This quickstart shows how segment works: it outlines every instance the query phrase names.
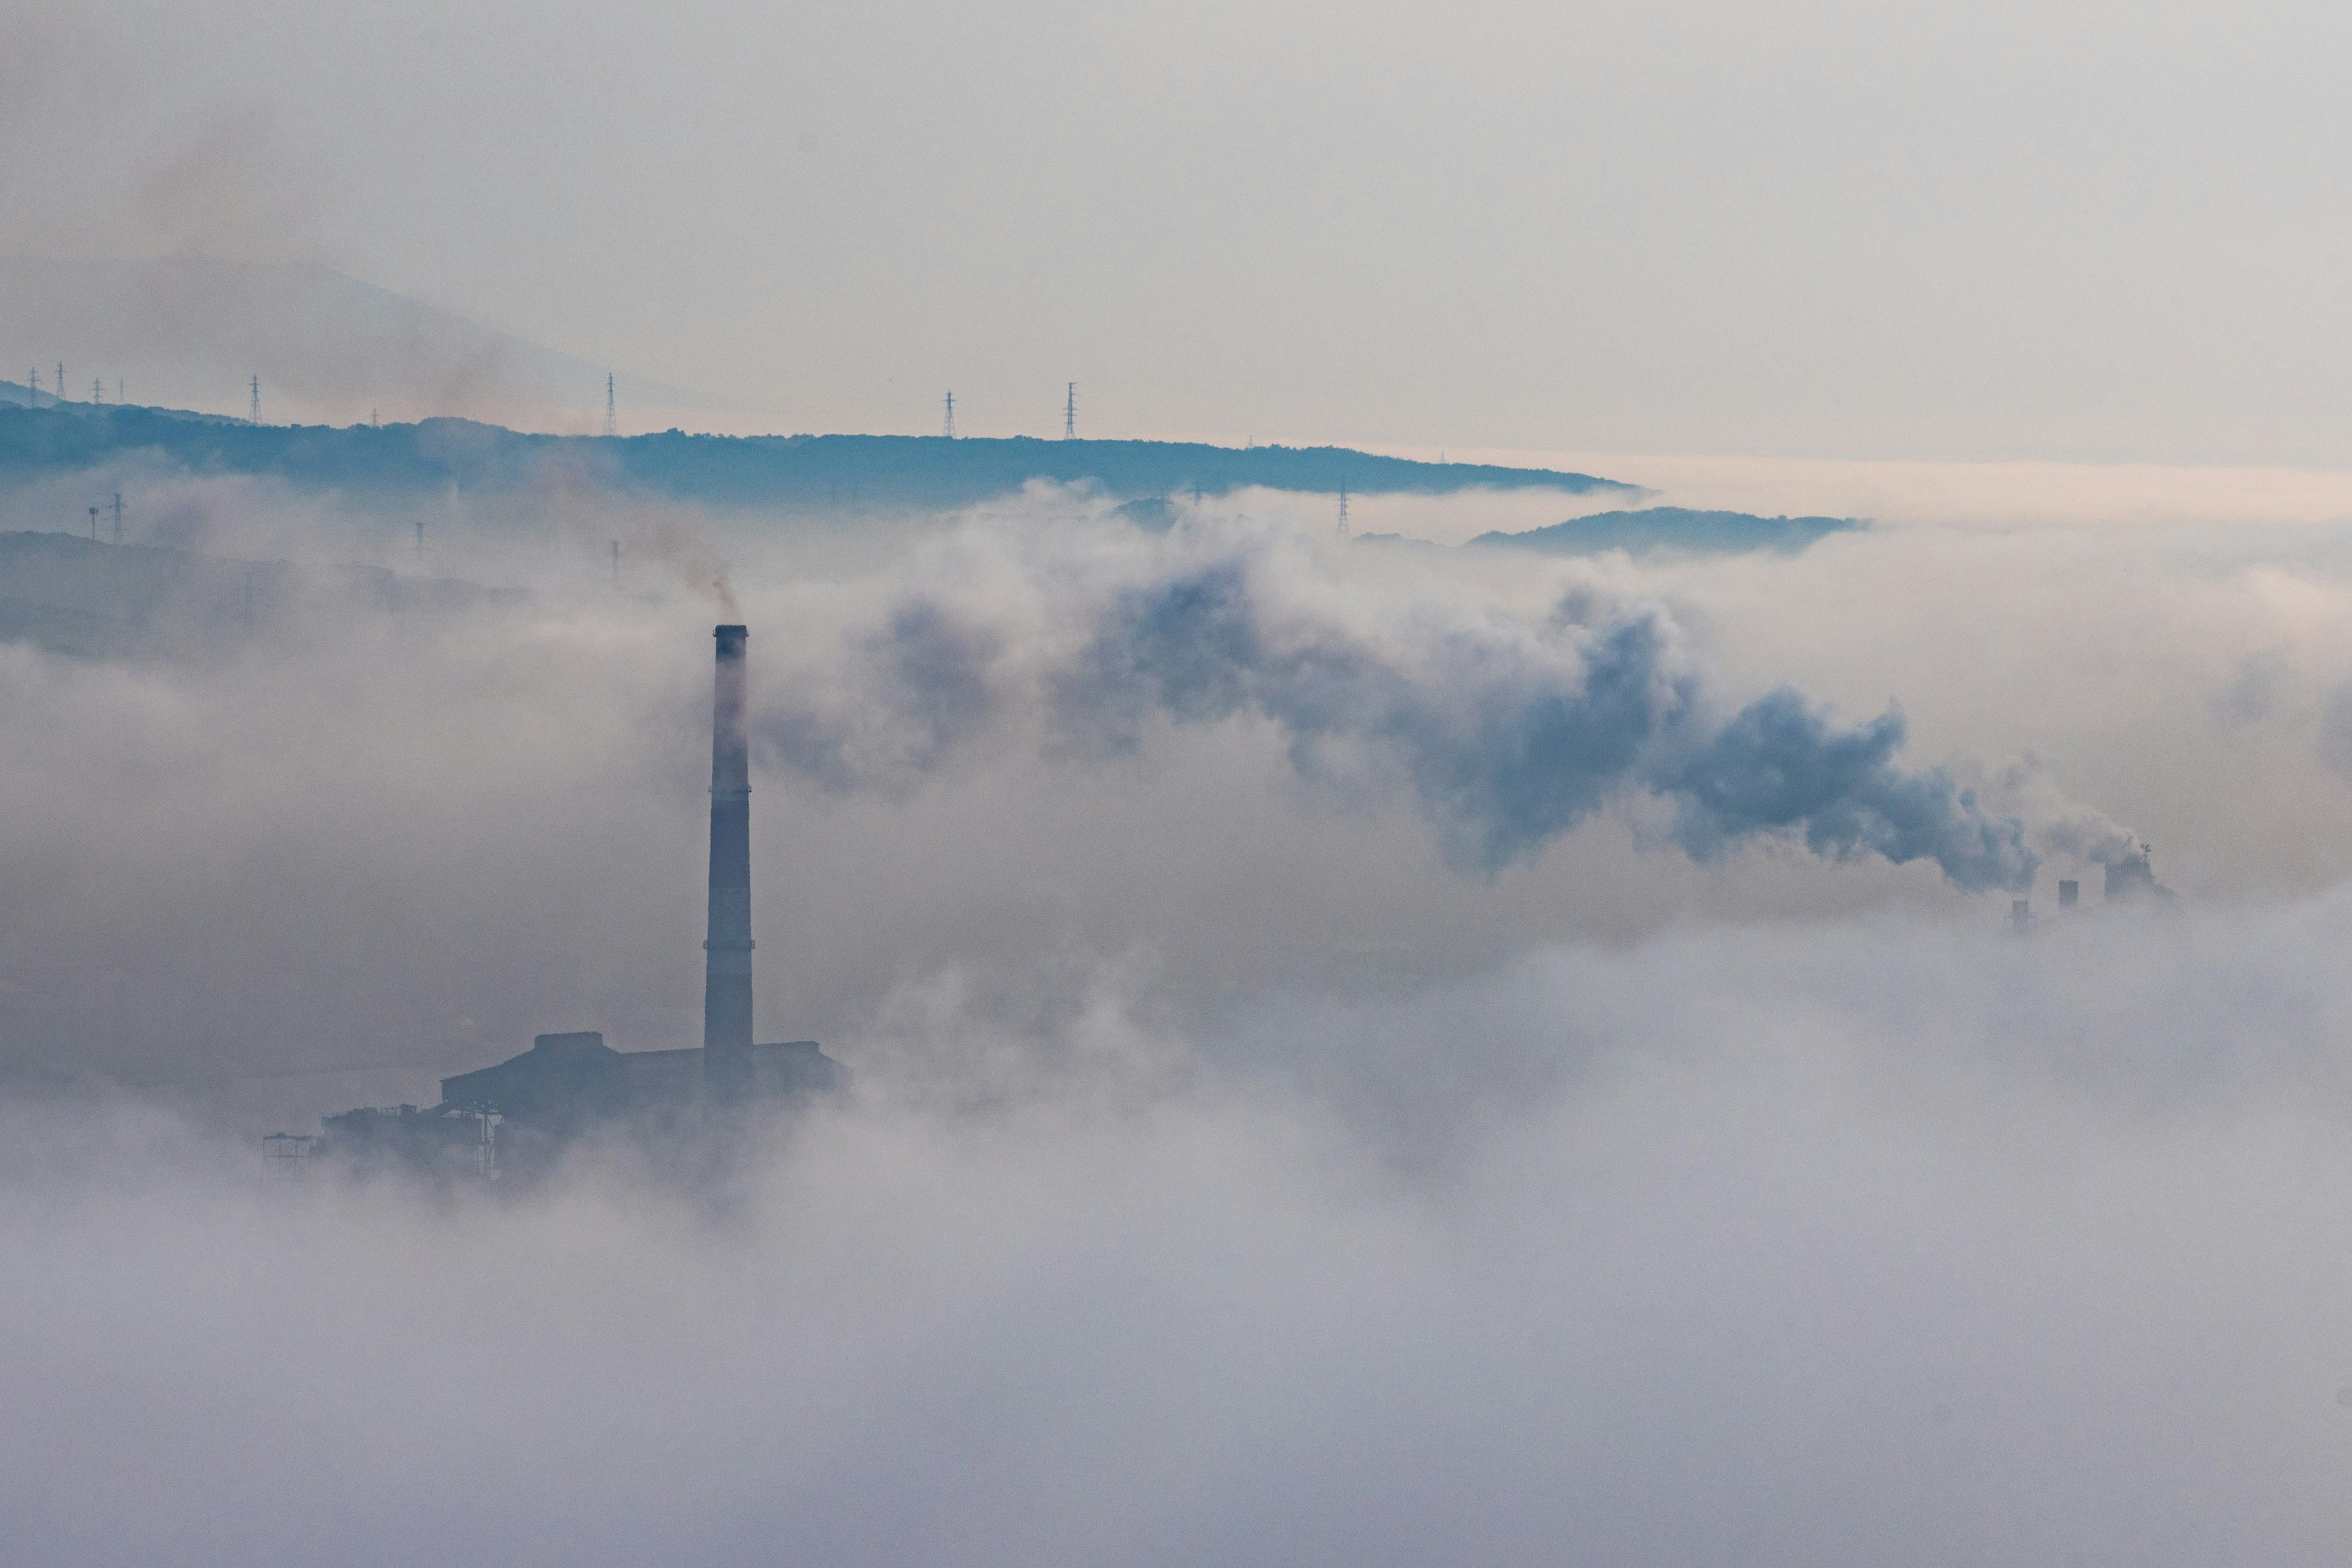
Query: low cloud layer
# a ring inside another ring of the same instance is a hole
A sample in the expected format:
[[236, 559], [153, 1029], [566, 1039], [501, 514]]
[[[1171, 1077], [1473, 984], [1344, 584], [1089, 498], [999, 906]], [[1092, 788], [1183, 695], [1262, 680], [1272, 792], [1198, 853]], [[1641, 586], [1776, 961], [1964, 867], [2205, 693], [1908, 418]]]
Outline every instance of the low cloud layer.
[[[842, 524], [636, 511], [584, 479], [512, 511], [457, 499], [416, 519], [240, 484], [124, 476], [130, 523], [225, 553], [301, 555], [245, 608], [190, 574], [184, 644], [0, 647], [0, 1533], [26, 1559], [398, 1563], [451, 1539], [487, 1562], [1557, 1562], [2288, 1563], [2343, 1556], [2339, 1459], [2352, 1425], [2339, 1215], [2352, 1184], [2343, 879], [2352, 796], [2332, 771], [2352, 557], [2322, 531], [1885, 529], [1785, 559], [1427, 564], [1316, 546], [1216, 511], [1163, 541], [1042, 504], [881, 537]], [[554, 1028], [598, 1028], [627, 1050], [698, 1038], [713, 583], [721, 562], [753, 637], [755, 915], [763, 1037], [816, 1037], [856, 1074], [854, 1097], [786, 1127], [727, 1184], [687, 1190], [607, 1150], [532, 1193], [451, 1197], [388, 1183], [267, 1188], [249, 1136], [352, 1104], [414, 1100]], [[2057, 913], [2046, 893], [2123, 841], [2088, 799], [2153, 834], [2178, 905]], [[1962, 878], [1995, 883], [2039, 855], [2038, 925], [2021, 941]], [[498, 594], [392, 594], [336, 559], [495, 583]], [[79, 508], [57, 485], [0, 504]]]
[[[1754, 928], [1548, 955], [1398, 1005], [1296, 1000], [1202, 1031], [1153, 1026], [1118, 1000], [1036, 1035], [952, 1011], [860, 1040], [861, 1098], [785, 1130], [763, 1171], [716, 1203], [646, 1187], [626, 1165], [594, 1167], [526, 1202], [441, 1207], [394, 1187], [267, 1189], [241, 1157], [157, 1118], [17, 1106], [6, 1111], [0, 1394], [26, 1413], [0, 1436], [0, 1519], [26, 1557], [394, 1563], [455, 1535], [483, 1561], [1171, 1563], [1213, 1561], [1738, 1561], [1769, 1564], [2305, 1562], [2339, 1555], [2352, 1279], [2333, 1240], [2351, 1155], [2343, 1066], [2319, 1046], [2352, 1016], [2334, 957], [2352, 912], [2340, 899], [2264, 912], [2084, 921], [2023, 942], [1911, 921]], [[936, 1089], [989, 1049], [1080, 1064], [981, 1110]]]

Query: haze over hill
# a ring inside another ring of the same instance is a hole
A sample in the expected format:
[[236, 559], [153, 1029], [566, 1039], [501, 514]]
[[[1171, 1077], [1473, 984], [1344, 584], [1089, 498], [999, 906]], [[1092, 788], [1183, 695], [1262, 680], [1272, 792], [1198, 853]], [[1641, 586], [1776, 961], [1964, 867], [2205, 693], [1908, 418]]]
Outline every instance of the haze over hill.
[[967, 506], [1016, 491], [1034, 481], [1087, 487], [1117, 499], [1152, 502], [1131, 519], [1149, 527], [1168, 524], [1167, 497], [1190, 492], [1223, 494], [1251, 488], [1283, 492], [1435, 497], [1473, 490], [1570, 497], [1638, 493], [1637, 488], [1590, 475], [1541, 468], [1426, 462], [1341, 448], [1223, 447], [1201, 443], [846, 436], [728, 437], [676, 433], [614, 438], [533, 435], [462, 419], [339, 428], [243, 423], [129, 407], [0, 409], [0, 477], [16, 485], [134, 463], [207, 475], [267, 475], [310, 489], [407, 496], [460, 485], [469, 491], [515, 490], [561, 475], [565, 484], [609, 486], [720, 507], [946, 509]]
[[603, 429], [608, 369], [635, 430], [748, 414], [743, 405], [661, 384], [534, 343], [313, 263], [182, 258], [77, 260], [16, 257], [0, 260], [0, 374], [14, 382], [31, 374], [45, 395], [88, 401], [97, 381], [103, 400], [227, 414], [247, 413], [251, 376], [260, 376], [265, 419], [275, 422], [347, 424], [442, 416], [474, 417], [527, 429], [582, 432]]

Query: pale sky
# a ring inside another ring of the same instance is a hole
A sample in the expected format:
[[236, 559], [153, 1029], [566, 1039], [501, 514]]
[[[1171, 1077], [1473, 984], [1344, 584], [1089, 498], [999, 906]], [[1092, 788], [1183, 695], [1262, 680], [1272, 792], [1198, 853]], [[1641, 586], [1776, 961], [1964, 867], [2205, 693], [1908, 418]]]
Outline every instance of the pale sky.
[[308, 258], [584, 358], [774, 411], [778, 427], [929, 431], [951, 386], [965, 434], [1056, 433], [1063, 383], [1076, 380], [1086, 433], [1557, 450], [2352, 465], [2346, 291], [2352, 19], [2322, 5], [1664, 3], [1050, 5], [875, 0], [856, 6], [451, 3], [52, 5], [0, 2], [0, 250], [37, 255], [218, 254]]

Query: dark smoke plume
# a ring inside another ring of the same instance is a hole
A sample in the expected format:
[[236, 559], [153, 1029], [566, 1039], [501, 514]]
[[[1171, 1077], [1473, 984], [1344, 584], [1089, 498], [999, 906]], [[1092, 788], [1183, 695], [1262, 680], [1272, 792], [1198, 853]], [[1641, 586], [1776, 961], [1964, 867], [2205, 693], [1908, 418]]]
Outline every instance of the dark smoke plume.
[[1669, 807], [1672, 841], [1701, 861], [1762, 837], [1799, 842], [1821, 857], [1934, 860], [1952, 884], [1971, 890], [2027, 887], [2038, 862], [2021, 818], [1992, 810], [1949, 772], [1897, 763], [1906, 729], [1899, 712], [1848, 725], [1791, 689], [1771, 691], [1726, 717], [1665, 607], [1588, 590], [1570, 594], [1548, 617], [1468, 613], [1429, 597], [1369, 623], [1349, 620], [1296, 554], [1265, 540], [1176, 540], [1141, 581], [1071, 583], [1084, 572], [1031, 569], [1056, 624], [1028, 638], [991, 632], [986, 610], [957, 606], [945, 588], [901, 604], [884, 626], [851, 640], [847, 698], [773, 715], [765, 725], [769, 753], [835, 788], [904, 783], [941, 764], [959, 743], [1013, 703], [1005, 646], [1055, 648], [1028, 673], [1045, 744], [1084, 755], [1135, 752], [1153, 723], [1205, 724], [1252, 717], [1273, 721], [1300, 779], [1355, 799], [1397, 795], [1412, 801], [1458, 868], [1488, 874], [1538, 858], [1550, 842], [1606, 806], [1651, 796]]

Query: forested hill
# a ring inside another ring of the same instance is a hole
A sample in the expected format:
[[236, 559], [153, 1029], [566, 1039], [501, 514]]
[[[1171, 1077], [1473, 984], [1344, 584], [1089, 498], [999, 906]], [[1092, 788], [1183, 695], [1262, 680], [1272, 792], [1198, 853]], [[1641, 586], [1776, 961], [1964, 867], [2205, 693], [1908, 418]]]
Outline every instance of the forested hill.
[[553, 480], [609, 484], [720, 506], [814, 508], [853, 501], [866, 507], [942, 508], [977, 503], [1036, 480], [1093, 484], [1115, 498], [1144, 498], [1194, 490], [1215, 495], [1247, 487], [1314, 493], [1441, 494], [1476, 489], [1575, 493], [1631, 487], [1580, 473], [1466, 464], [1430, 464], [1333, 447], [1225, 447], [1196, 443], [837, 435], [742, 437], [664, 434], [616, 438], [530, 435], [452, 418], [377, 427], [254, 426], [191, 418], [152, 409], [79, 405], [60, 409], [0, 408], [0, 482], [18, 482], [49, 472], [78, 472], [136, 455], [194, 472], [270, 475], [304, 488], [383, 490], [502, 489]]

